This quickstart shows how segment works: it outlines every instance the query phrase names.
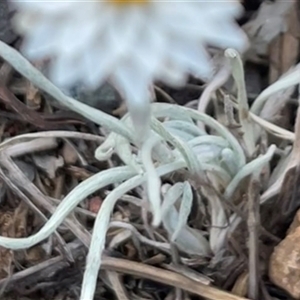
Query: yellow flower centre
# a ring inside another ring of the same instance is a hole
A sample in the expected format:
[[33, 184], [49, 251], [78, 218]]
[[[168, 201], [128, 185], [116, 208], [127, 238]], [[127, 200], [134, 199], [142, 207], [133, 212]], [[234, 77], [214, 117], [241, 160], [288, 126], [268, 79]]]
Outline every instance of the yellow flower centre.
[[114, 5], [122, 6], [126, 6], [134, 4], [143, 5], [148, 3], [150, 1], [148, 0], [109, 0], [108, 2]]

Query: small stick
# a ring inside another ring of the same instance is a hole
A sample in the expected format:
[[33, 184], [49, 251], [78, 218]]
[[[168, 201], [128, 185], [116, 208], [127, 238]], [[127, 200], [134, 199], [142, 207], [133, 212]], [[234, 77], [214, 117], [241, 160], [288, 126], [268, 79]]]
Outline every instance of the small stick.
[[255, 300], [259, 300], [259, 282], [260, 278], [259, 271], [259, 253], [258, 255], [259, 247], [258, 243], [259, 239], [259, 226], [260, 222], [259, 209], [259, 183], [258, 179], [253, 176], [250, 182], [248, 192], [248, 222], [247, 220], [249, 235], [249, 271], [248, 294], [249, 298]]

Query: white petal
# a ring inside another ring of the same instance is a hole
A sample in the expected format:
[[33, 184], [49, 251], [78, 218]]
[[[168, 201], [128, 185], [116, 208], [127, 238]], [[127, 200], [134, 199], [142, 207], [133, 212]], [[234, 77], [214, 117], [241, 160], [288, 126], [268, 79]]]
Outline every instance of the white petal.
[[231, 47], [242, 51], [246, 45], [245, 36], [235, 23], [234, 18], [240, 14], [242, 6], [237, 1], [205, 1], [201, 0], [177, 2], [171, 1], [151, 1], [146, 5], [115, 6], [103, 1], [55, 1], [15, 1], [21, 15], [19, 25], [20, 32], [25, 35], [24, 51], [33, 59], [51, 56], [55, 58], [53, 62], [52, 79], [57, 82], [68, 85], [80, 80], [86, 85], [94, 89], [106, 79], [110, 77], [132, 108], [135, 104], [139, 111], [145, 111], [143, 104], [148, 102], [148, 86], [157, 79], [177, 87], [184, 84], [190, 74], [204, 78], [209, 77], [211, 69], [210, 58], [206, 52], [207, 45], [223, 48]]
[[126, 100], [128, 109], [134, 126], [139, 139], [146, 135], [149, 129], [150, 95], [150, 91], [149, 89], [151, 81], [145, 74], [142, 70], [139, 69], [139, 66], [129, 63], [128, 64], [120, 66], [114, 73], [112, 80], [113, 83], [117, 88], [120, 93]]
[[75, 63], [79, 60], [78, 59], [70, 57], [70, 56], [67, 57], [63, 56], [59, 56], [59, 57], [55, 59], [55, 62], [52, 67], [50, 72], [50, 76], [55, 84], [56, 84], [60, 87], [65, 88], [70, 87], [75, 83], [81, 79], [79, 75], [81, 73], [82, 65], [81, 63]]
[[118, 52], [120, 56], [127, 56], [136, 38], [136, 26], [138, 26], [143, 16], [135, 9], [130, 9], [125, 14], [120, 11], [115, 12], [114, 16], [109, 20], [109, 23], [106, 28], [107, 31], [110, 36], [110, 46], [112, 50]]
[[212, 67], [210, 63], [210, 58], [206, 52], [196, 43], [191, 43], [190, 41], [174, 40], [169, 46], [170, 51], [168, 55], [170, 59], [176, 61], [179, 66], [186, 67], [186, 71], [194, 75], [200, 76], [206, 78], [211, 77], [212, 73]]
[[[54, 52], [56, 45], [56, 40], [55, 36], [57, 35], [57, 31], [53, 28], [52, 24], [46, 21], [40, 23], [39, 25], [32, 29], [31, 33], [27, 37], [23, 46], [23, 50], [28, 57], [34, 59], [39, 59], [46, 56], [50, 55]], [[50, 37], [45, 40], [45, 36]]]
[[132, 50], [131, 56], [136, 58], [143, 67], [145, 72], [151, 74], [155, 74], [160, 67], [160, 65], [164, 62], [164, 58], [166, 55], [166, 51], [168, 44], [166, 39], [160, 34], [159, 29], [154, 26], [148, 27], [146, 25], [141, 28], [145, 28], [140, 32], [140, 38], [136, 42], [136, 46]]
[[165, 83], [174, 87], [179, 86], [177, 87], [183, 86], [186, 81], [187, 81], [188, 75], [186, 71], [186, 70], [179, 66], [173, 61], [167, 61], [163, 64], [162, 64], [160, 68], [157, 72], [156, 78], [159, 80], [163, 81]]

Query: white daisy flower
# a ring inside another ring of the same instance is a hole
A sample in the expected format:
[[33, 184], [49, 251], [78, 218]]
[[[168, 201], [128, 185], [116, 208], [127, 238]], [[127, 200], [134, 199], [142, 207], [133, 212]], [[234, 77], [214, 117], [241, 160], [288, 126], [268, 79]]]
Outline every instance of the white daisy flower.
[[246, 37], [233, 20], [241, 14], [241, 6], [238, 0], [212, 1], [176, 1], [134, 0], [84, 1], [29, 1], [13, 0], [19, 11], [16, 20], [17, 26], [26, 39], [22, 50], [28, 58], [33, 60], [48, 57], [53, 59], [50, 77], [53, 82], [62, 87], [68, 87], [79, 81], [89, 88], [94, 89], [107, 80], [111, 82], [127, 102], [128, 107], [136, 127], [143, 126], [145, 116], [149, 114], [149, 101], [150, 96], [149, 87], [154, 81], [158, 80], [173, 86], [178, 86], [185, 83], [189, 74], [205, 79], [209, 78], [212, 74], [212, 68], [206, 46], [212, 46], [222, 48], [232, 47], [242, 52], [246, 46]]

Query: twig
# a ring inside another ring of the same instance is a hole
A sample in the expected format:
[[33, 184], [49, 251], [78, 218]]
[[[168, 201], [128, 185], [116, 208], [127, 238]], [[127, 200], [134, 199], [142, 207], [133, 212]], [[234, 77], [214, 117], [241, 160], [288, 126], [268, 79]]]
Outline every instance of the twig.
[[259, 187], [258, 176], [253, 175], [251, 180], [248, 191], [248, 219], [249, 243], [249, 268], [248, 295], [250, 299], [257, 300], [259, 299], [259, 283], [260, 279], [259, 270], [259, 253], [258, 255], [259, 247], [258, 243], [259, 239], [259, 226], [260, 222], [259, 217], [259, 201], [258, 197], [259, 193]]
[[107, 271], [107, 276], [113, 288], [113, 290], [116, 295], [118, 300], [129, 300], [126, 289], [122, 283], [121, 280], [121, 275], [118, 273], [114, 271]]

